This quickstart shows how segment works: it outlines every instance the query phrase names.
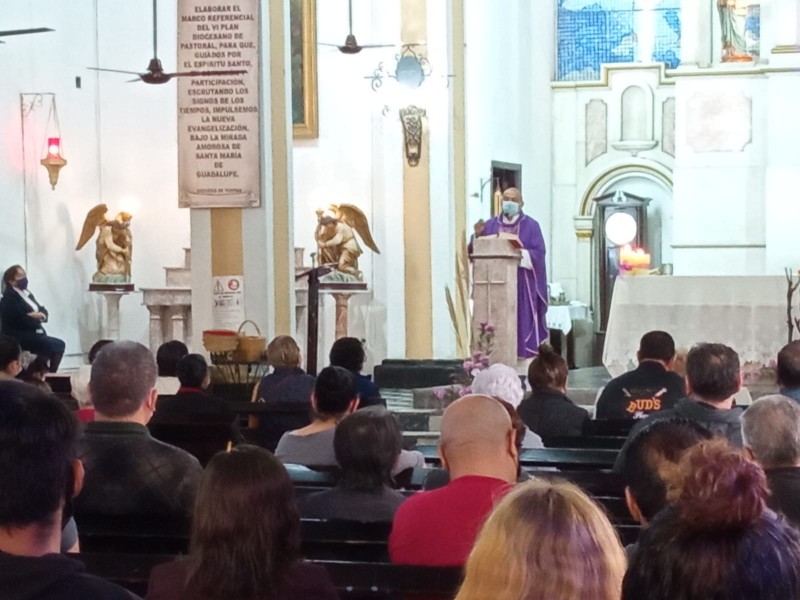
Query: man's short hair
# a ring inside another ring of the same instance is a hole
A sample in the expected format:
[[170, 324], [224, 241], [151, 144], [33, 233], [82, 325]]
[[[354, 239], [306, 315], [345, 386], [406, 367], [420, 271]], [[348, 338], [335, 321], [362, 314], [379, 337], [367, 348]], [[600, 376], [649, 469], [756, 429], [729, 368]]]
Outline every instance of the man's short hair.
[[318, 413], [325, 415], [339, 415], [345, 412], [352, 401], [358, 397], [358, 390], [353, 374], [345, 368], [336, 366], [330, 366], [325, 368], [317, 375], [314, 388], [314, 396], [316, 400], [316, 409]]
[[1, 381], [0, 386], [0, 527], [24, 527], [34, 524], [45, 524], [60, 506], [61, 502], [72, 497], [73, 479], [72, 462], [77, 456], [78, 425], [74, 414], [59, 400], [38, 388], [17, 381]]
[[664, 331], [657, 330], [648, 332], [641, 337], [639, 348], [639, 360], [650, 359], [658, 360], [668, 362], [675, 356], [675, 345], [674, 340], [670, 334]]
[[208, 373], [208, 366], [204, 357], [199, 354], [188, 354], [179, 360], [177, 367], [177, 377], [182, 387], [201, 388]]
[[158, 349], [156, 355], [156, 359], [158, 367], [158, 375], [162, 377], [177, 377], [177, 367], [179, 360], [189, 353], [186, 344], [177, 340], [173, 340], [163, 343]]
[[738, 354], [731, 348], [723, 344], [715, 343], [708, 343], [695, 345], [687, 354], [686, 365], [687, 378], [694, 394], [702, 399], [717, 401], [725, 400], [737, 392], [740, 387], [740, 366]]
[[345, 417], [336, 428], [334, 439], [334, 451], [342, 472], [340, 483], [345, 489], [356, 491], [374, 492], [391, 483], [391, 472], [402, 448], [402, 435], [396, 419], [384, 406], [373, 406], [358, 411]]
[[777, 378], [778, 382], [782, 387], [789, 388], [796, 388], [800, 387], [800, 340], [796, 340], [786, 345], [779, 351], [777, 359]]
[[331, 365], [345, 368], [349, 370], [358, 372], [362, 369], [366, 358], [366, 354], [362, 343], [359, 339], [351, 337], [342, 337], [335, 341], [330, 350], [329, 357]]
[[0, 334], [0, 371], [5, 371], [12, 362], [20, 360], [21, 354], [21, 348], [17, 340], [7, 335]]
[[101, 339], [94, 343], [91, 347], [88, 353], [88, 358], [89, 364], [92, 364], [102, 348], [107, 345], [114, 341], [110, 339]]
[[683, 418], [670, 418], [653, 422], [638, 432], [633, 438], [626, 452], [622, 475], [644, 518], [649, 521], [662, 509], [667, 505], [667, 489], [658, 471], [664, 463], [678, 463], [683, 452], [703, 440], [711, 439], [712, 433], [697, 423]]
[[758, 462], [766, 469], [781, 467], [795, 467], [800, 461], [800, 405], [792, 399], [781, 395], [772, 395], [759, 398], [741, 416], [744, 445], [750, 449]]
[[125, 417], [133, 414], [141, 407], [148, 393], [154, 388], [156, 381], [156, 365], [152, 352], [141, 344], [131, 341], [116, 341], [105, 346], [99, 353], [92, 366], [90, 382], [90, 389], [93, 403], [97, 412], [107, 417]]

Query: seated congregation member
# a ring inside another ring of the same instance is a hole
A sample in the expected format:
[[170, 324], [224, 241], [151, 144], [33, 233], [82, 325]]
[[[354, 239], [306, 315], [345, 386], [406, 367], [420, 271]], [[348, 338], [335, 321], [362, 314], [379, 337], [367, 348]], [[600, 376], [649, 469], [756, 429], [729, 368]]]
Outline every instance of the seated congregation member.
[[92, 405], [91, 396], [89, 392], [89, 384], [91, 376], [91, 366], [100, 350], [106, 345], [112, 343], [113, 340], [107, 339], [101, 339], [93, 344], [89, 351], [88, 356], [89, 364], [80, 367], [70, 375], [71, 395], [74, 400], [78, 403], [79, 408], [77, 412], [78, 419], [84, 423], [94, 420], [94, 409]]
[[761, 397], [742, 414], [742, 434], [745, 448], [765, 471], [770, 492], [767, 503], [774, 511], [781, 513], [797, 527], [800, 527], [800, 405], [789, 397], [778, 395]]
[[455, 600], [618, 600], [626, 565], [625, 556], [617, 534], [602, 509], [571, 483], [535, 480], [520, 485], [500, 502], [484, 524], [466, 563], [465, 579]]
[[39, 388], [48, 393], [52, 393], [52, 389], [47, 382], [46, 377], [49, 371], [48, 360], [46, 356], [37, 356], [34, 360], [29, 363], [18, 376], [19, 380]]
[[180, 387], [180, 383], [177, 377], [177, 367], [179, 360], [189, 353], [186, 344], [177, 340], [171, 340], [160, 345], [156, 353], [156, 360], [158, 368], [158, 376], [156, 386], [158, 395], [175, 395]]
[[[520, 378], [516, 370], [509, 366], [497, 363], [486, 369], [476, 372], [471, 386], [472, 394], [490, 396], [502, 400], [509, 404], [515, 414], [524, 396], [524, 392]], [[523, 431], [522, 448], [542, 448], [543, 444], [540, 436], [532, 432], [522, 423]]]
[[[644, 528], [667, 505], [667, 489], [661, 473], [666, 466], [675, 466], [686, 451], [700, 442], [711, 438], [711, 433], [700, 425], [687, 419], [673, 418], [652, 423], [637, 433], [629, 446], [622, 476], [625, 483], [625, 500], [632, 518]], [[635, 549], [635, 543], [625, 549], [629, 553]]]
[[[529, 431], [519, 416], [514, 408], [510, 403], [496, 397], [493, 397], [506, 411], [511, 419], [512, 426], [515, 436], [515, 445], [519, 456], [523, 449], [523, 442]], [[450, 474], [446, 469], [442, 468], [429, 469], [423, 481], [423, 490], [432, 490], [440, 488], [446, 485], [450, 482]], [[518, 461], [517, 474], [517, 482], [527, 481], [531, 478], [527, 473], [523, 472], [521, 466]]]
[[206, 391], [210, 383], [210, 372], [204, 356], [197, 354], [188, 354], [179, 361], [177, 367], [177, 376], [181, 385], [177, 393], [173, 396], [160, 396], [157, 401], [156, 409], [150, 422], [152, 424], [175, 423], [223, 423], [232, 424], [236, 416], [225, 401], [214, 397]]
[[735, 446], [742, 447], [741, 425], [740, 421], [743, 409], [733, 406], [733, 397], [741, 388], [742, 380], [738, 354], [727, 345], [716, 344], [698, 344], [689, 351], [686, 361], [686, 378], [688, 397], [680, 400], [672, 409], [660, 411], [636, 422], [618, 456], [614, 466], [616, 472], [621, 472], [629, 443], [639, 430], [656, 420], [678, 417], [693, 421], [703, 426], [716, 436], [723, 437]]
[[531, 362], [528, 368], [528, 380], [532, 390], [532, 394], [521, 402], [518, 412], [528, 428], [540, 436], [581, 436], [585, 422], [589, 419], [588, 411], [575, 405], [566, 395], [568, 370], [567, 362], [547, 344], [541, 344], [538, 353]]
[[367, 357], [362, 343], [359, 339], [351, 337], [343, 337], [335, 341], [331, 348], [329, 355], [330, 365], [348, 369], [356, 379], [360, 401], [360, 409], [368, 406], [379, 405], [385, 406], [385, 400], [381, 397], [379, 389], [372, 380], [370, 376], [361, 373]]
[[324, 368], [317, 376], [311, 399], [311, 403], [315, 414], [313, 421], [308, 426], [283, 434], [275, 451], [275, 455], [281, 462], [311, 466], [337, 466], [333, 443], [336, 426], [343, 418], [357, 409], [359, 405], [358, 392], [353, 375], [344, 368], [332, 366]]
[[[266, 415], [251, 415], [249, 426], [253, 429], [257, 429], [262, 436], [273, 436], [308, 425], [311, 421], [311, 395], [314, 388], [315, 378], [301, 369], [302, 359], [301, 351], [295, 340], [291, 336], [282, 335], [273, 339], [267, 346], [267, 360], [274, 370], [262, 378], [253, 390], [252, 401], [269, 404], [283, 403], [296, 406], [301, 411], [284, 414], [277, 412]], [[303, 409], [307, 409], [304, 415]]]
[[335, 430], [334, 449], [341, 473], [337, 486], [329, 490], [301, 497], [298, 501], [299, 513], [305, 518], [354, 520], [364, 522], [391, 522], [398, 508], [406, 497], [391, 488], [393, 467], [399, 458], [402, 442], [402, 435], [396, 419], [386, 408], [377, 406], [357, 411], [345, 417]]
[[189, 557], [155, 567], [152, 571], [147, 600], [174, 600], [179, 598], [201, 600], [269, 598], [273, 600], [336, 600], [338, 595], [323, 567], [303, 562], [300, 555], [300, 521], [294, 503], [293, 485], [283, 465], [267, 450], [249, 445], [238, 445], [229, 452], [220, 452], [210, 460], [199, 487], [192, 525]]
[[633, 553], [623, 583], [622, 600], [704, 600], [713, 599], [736, 600], [786, 600], [800, 597], [800, 533], [766, 507], [767, 483], [764, 473], [756, 463], [746, 459], [740, 449], [731, 448], [725, 440], [704, 441], [685, 452], [677, 467], [665, 472], [670, 505], [656, 516], [641, 534], [637, 548]]
[[440, 489], [419, 493], [406, 500], [397, 511], [389, 541], [389, 550], [392, 561], [396, 563], [432, 566], [459, 566], [464, 564], [481, 525], [494, 506], [511, 488], [517, 477], [518, 457], [515, 432], [507, 411], [494, 399], [486, 396], [468, 395], [457, 400], [447, 407], [442, 418], [439, 451], [443, 467], [450, 472], [451, 482]]
[[676, 402], [686, 396], [683, 378], [672, 370], [676, 354], [674, 340], [669, 333], [662, 331], [650, 331], [641, 338], [637, 355], [638, 367], [611, 380], [604, 388], [596, 404], [595, 419], [638, 419], [660, 410], [672, 408]]
[[16, 378], [22, 370], [21, 361], [21, 348], [16, 339], [4, 334], [0, 334], [0, 380], [12, 380]]
[[777, 377], [780, 393], [785, 396], [792, 398], [796, 402], [800, 403], [800, 340], [796, 340], [786, 345], [779, 351], [777, 359]]
[[90, 391], [96, 411], [95, 420], [86, 425], [80, 451], [86, 474], [83, 492], [76, 502], [76, 514], [160, 516], [182, 518], [190, 514], [202, 469], [197, 459], [183, 450], [156, 440], [150, 436], [146, 426], [156, 408], [156, 365], [152, 352], [142, 345], [131, 341], [116, 341], [101, 350], [92, 366]]
[[73, 496], [80, 492], [84, 471], [77, 456], [78, 423], [69, 409], [59, 400], [34, 387], [11, 381], [1, 381], [0, 386], [0, 449], [0, 512], [0, 596], [7, 599], [42, 600], [133, 600], [134, 596], [122, 588], [84, 572], [81, 563], [60, 553], [62, 545], [62, 524], [71, 510]]
[[36, 299], [28, 289], [28, 279], [25, 270], [19, 265], [13, 265], [4, 272], [2, 283], [2, 299], [0, 299], [0, 330], [18, 341], [22, 349], [42, 357], [47, 361], [49, 372], [57, 372], [65, 350], [64, 340], [47, 335], [43, 325], [50, 318], [46, 308], [38, 303]]

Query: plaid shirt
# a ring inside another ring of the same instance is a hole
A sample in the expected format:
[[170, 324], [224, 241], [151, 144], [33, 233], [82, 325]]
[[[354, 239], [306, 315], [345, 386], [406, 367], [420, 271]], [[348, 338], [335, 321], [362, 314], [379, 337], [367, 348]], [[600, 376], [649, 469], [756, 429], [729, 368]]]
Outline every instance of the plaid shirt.
[[144, 425], [124, 422], [92, 422], [87, 424], [81, 444], [80, 457], [86, 470], [83, 489], [74, 502], [77, 514], [130, 515], [174, 517], [188, 517], [192, 511], [196, 489], [202, 473], [202, 467], [196, 458], [180, 449], [154, 439]]

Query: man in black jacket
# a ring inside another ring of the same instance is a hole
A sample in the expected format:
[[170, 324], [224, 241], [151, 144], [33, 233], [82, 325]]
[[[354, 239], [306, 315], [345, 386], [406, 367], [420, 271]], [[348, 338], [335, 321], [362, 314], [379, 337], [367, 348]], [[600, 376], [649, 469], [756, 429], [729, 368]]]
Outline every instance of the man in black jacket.
[[683, 378], [671, 370], [675, 357], [675, 344], [671, 335], [663, 331], [650, 331], [641, 338], [637, 358], [639, 365], [635, 370], [623, 374], [609, 382], [603, 390], [596, 404], [595, 419], [639, 419], [658, 411], [672, 408], [679, 399], [685, 396], [685, 388]]
[[7, 600], [134, 600], [134, 596], [122, 588], [86, 573], [81, 563], [60, 553], [62, 523], [67, 521], [74, 495], [80, 491], [83, 479], [83, 467], [76, 457], [78, 425], [74, 416], [64, 404], [35, 387], [18, 382], [2, 381], [0, 386], [0, 486], [4, 490], [0, 496], [0, 596]]
[[672, 409], [660, 411], [636, 422], [616, 460], [614, 469], [617, 473], [622, 471], [627, 450], [633, 437], [642, 429], [655, 420], [667, 419], [675, 417], [684, 418], [698, 423], [710, 431], [713, 435], [725, 438], [734, 446], [742, 447], [741, 416], [744, 409], [733, 406], [733, 396], [741, 389], [742, 381], [739, 358], [736, 352], [728, 346], [716, 343], [695, 345], [688, 354], [686, 363], [687, 373], [686, 377], [688, 397], [680, 399]]

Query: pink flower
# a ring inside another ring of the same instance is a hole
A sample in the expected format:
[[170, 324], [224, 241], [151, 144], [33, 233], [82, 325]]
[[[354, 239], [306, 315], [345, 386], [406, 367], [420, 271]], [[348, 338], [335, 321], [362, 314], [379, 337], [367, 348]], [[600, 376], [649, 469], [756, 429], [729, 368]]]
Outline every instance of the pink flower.
[[463, 362], [462, 366], [463, 370], [469, 374], [470, 374], [474, 368], [474, 362], [470, 360], [468, 360]]
[[434, 391], [434, 395], [437, 399], [442, 400], [445, 398], [446, 392], [445, 388], [439, 388]]
[[491, 334], [493, 334], [494, 333], [496, 329], [494, 325], [490, 324], [487, 324], [485, 328], [486, 333]]
[[465, 386], [459, 390], [459, 397], [463, 397], [472, 393], [472, 390], [470, 386]]

